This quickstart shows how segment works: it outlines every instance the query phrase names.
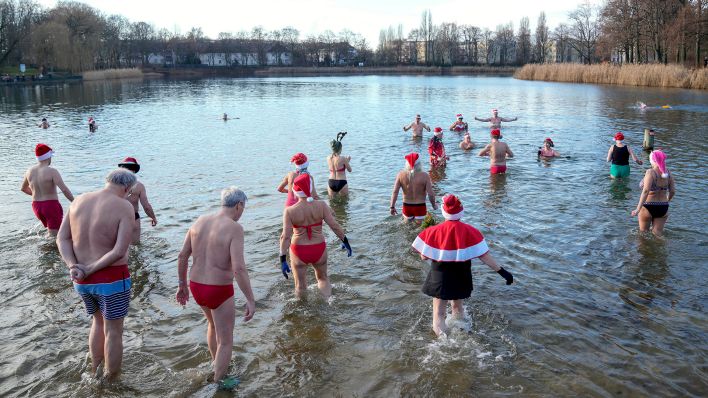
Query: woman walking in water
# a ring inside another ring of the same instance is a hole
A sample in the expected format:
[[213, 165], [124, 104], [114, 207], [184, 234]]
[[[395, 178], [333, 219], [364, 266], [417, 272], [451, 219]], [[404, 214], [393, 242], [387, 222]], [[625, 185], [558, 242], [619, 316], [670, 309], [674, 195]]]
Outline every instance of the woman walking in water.
[[[277, 189], [280, 192], [287, 193], [287, 198], [285, 204], [285, 208], [297, 203], [297, 199], [293, 193], [292, 186], [295, 178], [302, 174], [306, 174], [310, 176], [313, 188], [314, 188], [314, 180], [307, 170], [309, 163], [307, 156], [302, 153], [296, 153], [291, 159], [291, 163], [295, 165], [295, 171], [292, 171], [287, 174]], [[316, 190], [313, 189], [313, 195], [314, 199], [319, 199]]]
[[629, 160], [630, 155], [636, 163], [640, 165], [644, 163], [639, 159], [638, 159], [629, 146], [623, 143], [624, 138], [625, 138], [622, 132], [617, 132], [614, 137], [615, 144], [609, 148], [606, 161], [611, 163], [610, 174], [611, 178], [628, 178], [630, 173]]
[[294, 179], [293, 186], [293, 192], [298, 198], [297, 203], [284, 209], [283, 216], [283, 230], [280, 241], [280, 259], [282, 272], [287, 280], [290, 269], [286, 259], [286, 254], [289, 250], [291, 263], [294, 269], [295, 288], [297, 296], [301, 297], [307, 290], [307, 265], [313, 265], [319, 289], [322, 295], [327, 299], [331, 294], [331, 286], [327, 272], [327, 255], [326, 244], [322, 229], [322, 222], [326, 222], [342, 242], [342, 248], [347, 250], [349, 257], [353, 253], [343, 229], [337, 222], [330, 207], [325, 202], [312, 199], [312, 181], [309, 176], [303, 174]]
[[658, 236], [662, 235], [664, 227], [668, 217], [669, 203], [675, 195], [675, 186], [673, 178], [667, 169], [665, 164], [666, 156], [662, 151], [657, 150], [650, 153], [650, 162], [652, 167], [646, 171], [644, 178], [640, 183], [640, 188], [642, 188], [642, 192], [636, 209], [632, 211], [631, 216], [638, 216], [639, 227], [640, 231], [647, 232], [651, 226], [651, 231]]
[[346, 176], [346, 172], [351, 172], [352, 170], [350, 164], [351, 156], [341, 156], [342, 146], [341, 141], [348, 132], [339, 132], [336, 139], [331, 141], [330, 145], [333, 153], [327, 158], [328, 167], [330, 174], [328, 182], [328, 192], [330, 197], [332, 197], [337, 193], [344, 195], [348, 194], [348, 189]]

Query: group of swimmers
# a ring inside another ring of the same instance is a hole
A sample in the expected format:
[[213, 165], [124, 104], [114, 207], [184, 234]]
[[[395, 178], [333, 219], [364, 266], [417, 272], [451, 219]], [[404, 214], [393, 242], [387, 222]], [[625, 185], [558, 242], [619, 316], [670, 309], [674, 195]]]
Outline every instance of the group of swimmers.
[[[88, 122], [89, 133], [94, 133], [98, 129], [98, 125], [93, 117], [89, 117]], [[47, 118], [42, 118], [41, 122], [37, 126], [43, 129], [47, 129], [51, 126], [50, 125], [48, 121]]]
[[[127, 263], [129, 245], [140, 241], [140, 204], [156, 226], [157, 219], [148, 199], [145, 186], [136, 179], [141, 166], [135, 158], [127, 157], [108, 175], [103, 189], [74, 197], [56, 169], [50, 167], [55, 152], [46, 144], [37, 144], [35, 153], [38, 163], [25, 173], [21, 190], [33, 198], [32, 207], [37, 217], [56, 239], [60, 253], [67, 266], [75, 288], [92, 319], [89, 346], [94, 374], [102, 369], [109, 380], [119, 375], [121, 367], [123, 322], [128, 310], [131, 293], [131, 279]], [[178, 285], [175, 297], [178, 303], [186, 305], [191, 295], [202, 310], [207, 321], [207, 339], [214, 370], [214, 380], [227, 387], [234, 380], [227, 375], [232, 352], [235, 311], [233, 281], [234, 277], [245, 298], [244, 322], [250, 320], [257, 312], [244, 257], [244, 231], [238, 221], [245, 210], [247, 196], [235, 186], [222, 190], [220, 211], [201, 216], [187, 231], [177, 264]], [[457, 196], [450, 194], [442, 198], [441, 211], [445, 221], [424, 229], [412, 244], [413, 249], [432, 263], [421, 291], [433, 298], [433, 330], [438, 336], [447, 334], [446, 317], [448, 301], [452, 304], [452, 317], [464, 317], [462, 300], [472, 295], [471, 259], [478, 258], [505, 279], [507, 285], [514, 283], [512, 274], [499, 265], [490, 253], [483, 234], [474, 227], [461, 221], [464, 212], [462, 202]], [[286, 194], [278, 257], [284, 279], [292, 273], [296, 295], [301, 298], [307, 291], [307, 268], [313, 267], [319, 291], [324, 298], [332, 295], [327, 265], [327, 249], [322, 227], [326, 223], [334, 232], [348, 256], [352, 256], [352, 248], [344, 230], [336, 220], [329, 205], [318, 197], [314, 179], [308, 171], [309, 161], [305, 154], [297, 153], [290, 159], [295, 169], [284, 177], [276, 190]], [[428, 213], [426, 199], [435, 211], [438, 207], [430, 175], [423, 170], [420, 155], [414, 152], [404, 156], [404, 168], [396, 175], [390, 201], [390, 215], [398, 214], [396, 204], [399, 192], [403, 193], [402, 215], [405, 220], [421, 223]], [[647, 221], [654, 224], [654, 232], [659, 234], [665, 222], [669, 203], [675, 192], [673, 180], [665, 165], [665, 153], [654, 150], [650, 156], [652, 169], [646, 171], [639, 203], [632, 215], [639, 215], [640, 229], [647, 230]], [[352, 172], [351, 157], [342, 155], [342, 140], [348, 133], [340, 132], [330, 143], [332, 153], [325, 159], [330, 173], [327, 188], [330, 197], [348, 194], [346, 172]], [[505, 158], [514, 156], [507, 144], [501, 142], [500, 122], [517, 120], [500, 118], [495, 110], [492, 118], [478, 120], [491, 123], [491, 142], [480, 151], [480, 156], [490, 156], [490, 172], [494, 174], [506, 172]], [[642, 164], [623, 142], [624, 136], [619, 132], [615, 137], [616, 143], [607, 154], [617, 177], [629, 175], [623, 167], [630, 156]], [[442, 133], [436, 130], [439, 140], [431, 139], [431, 167], [442, 167], [447, 156], [433, 144], [441, 143]], [[468, 133], [460, 146], [469, 146], [470, 138], [461, 114], [449, 129]], [[544, 157], [560, 157], [548, 137], [537, 155]], [[422, 129], [431, 130], [417, 116], [416, 121], [403, 128], [422, 136]], [[57, 196], [57, 187], [71, 203], [65, 217]]]

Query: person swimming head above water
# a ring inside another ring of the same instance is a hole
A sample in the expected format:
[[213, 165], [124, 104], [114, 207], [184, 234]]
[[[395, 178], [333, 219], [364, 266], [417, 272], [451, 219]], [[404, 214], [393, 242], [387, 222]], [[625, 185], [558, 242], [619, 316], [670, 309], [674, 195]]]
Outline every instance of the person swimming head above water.
[[465, 133], [463, 137], [463, 140], [460, 142], [459, 147], [464, 150], [469, 150], [475, 147], [475, 143], [471, 141], [471, 137], [469, 133]]
[[538, 152], [538, 156], [548, 158], [556, 157], [560, 157], [560, 156], [559, 152], [558, 152], [553, 149], [554, 145], [554, 144], [551, 138], [546, 138], [544, 141], [544, 145], [540, 148]]

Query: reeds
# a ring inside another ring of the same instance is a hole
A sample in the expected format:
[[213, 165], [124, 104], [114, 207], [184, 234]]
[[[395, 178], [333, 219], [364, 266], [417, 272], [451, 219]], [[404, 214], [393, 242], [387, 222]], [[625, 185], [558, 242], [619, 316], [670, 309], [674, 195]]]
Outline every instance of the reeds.
[[136, 68], [131, 68], [129, 69], [112, 69], [100, 70], [84, 72], [82, 75], [84, 81], [93, 80], [115, 79], [134, 78], [140, 78], [144, 76], [141, 70]]
[[619, 66], [607, 64], [590, 65], [576, 64], [527, 64], [515, 73], [514, 77], [518, 79], [565, 82], [660, 87], [670, 87], [708, 90], [708, 69], [691, 69], [678, 65], [649, 64], [639, 65], [625, 65]]

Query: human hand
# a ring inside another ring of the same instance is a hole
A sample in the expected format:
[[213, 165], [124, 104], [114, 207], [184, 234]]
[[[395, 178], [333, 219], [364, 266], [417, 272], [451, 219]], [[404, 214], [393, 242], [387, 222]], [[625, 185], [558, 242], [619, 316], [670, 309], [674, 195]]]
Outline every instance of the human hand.
[[69, 271], [70, 275], [70, 278], [74, 281], [79, 282], [86, 278], [86, 275], [85, 266], [81, 264], [75, 264], [74, 266], [70, 267]]
[[637, 164], [642, 165], [643, 165], [643, 161], [641, 159], [637, 159]]
[[154, 228], [157, 224], [158, 223], [156, 218], [152, 218], [151, 220], [151, 224]]
[[392, 215], [396, 215], [398, 214], [395, 207], [391, 206], [393, 207], [390, 207], [390, 214]]
[[638, 214], [640, 210], [638, 209], [636, 209], [631, 212], [631, 216], [634, 217], [638, 215], [636, 214]]
[[291, 270], [288, 264], [286, 259], [286, 255], [281, 255], [280, 258], [281, 266], [281, 270], [283, 274], [283, 275], [286, 279], [290, 279], [289, 278], [287, 274], [291, 272]]
[[342, 249], [345, 249], [347, 252], [347, 256], [350, 257], [352, 256], [352, 249], [350, 245], [346, 236], [342, 239]]
[[502, 267], [501, 266], [499, 271], [497, 271], [506, 281], [506, 285], [509, 285], [513, 283], [513, 278], [512, 274], [507, 271]]
[[255, 313], [255, 303], [256, 302], [247, 300], [245, 305], [244, 322], [249, 322], [247, 321], [251, 320]]
[[189, 299], [189, 290], [187, 287], [186, 283], [182, 282], [180, 282], [180, 286], [179, 286], [177, 291], [175, 297], [177, 301], [180, 305], [185, 306]]

